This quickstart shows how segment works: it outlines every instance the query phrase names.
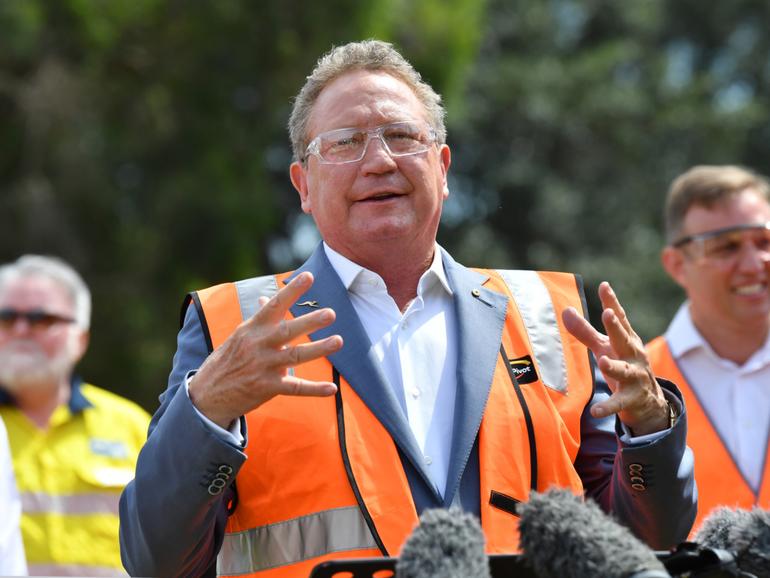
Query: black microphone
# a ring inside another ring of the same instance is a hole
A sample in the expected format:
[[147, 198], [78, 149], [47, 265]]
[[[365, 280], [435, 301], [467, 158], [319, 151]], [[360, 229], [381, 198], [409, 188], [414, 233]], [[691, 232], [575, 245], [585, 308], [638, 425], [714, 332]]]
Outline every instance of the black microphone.
[[396, 564], [396, 577], [401, 578], [490, 578], [489, 562], [485, 550], [485, 540], [480, 524], [474, 516], [457, 510], [431, 509], [423, 512], [419, 524], [406, 541]]
[[750, 511], [739, 509], [734, 510], [727, 507], [721, 507], [713, 510], [703, 522], [695, 536], [695, 542], [706, 547], [727, 550], [734, 554], [735, 562], [740, 570], [760, 577], [770, 577], [770, 511], [755, 507]]
[[610, 518], [591, 500], [584, 501], [565, 489], [553, 489], [541, 494], [532, 492], [529, 501], [520, 506], [520, 545], [523, 551], [523, 557], [541, 578], [671, 578], [653, 551], [635, 537], [630, 531]]

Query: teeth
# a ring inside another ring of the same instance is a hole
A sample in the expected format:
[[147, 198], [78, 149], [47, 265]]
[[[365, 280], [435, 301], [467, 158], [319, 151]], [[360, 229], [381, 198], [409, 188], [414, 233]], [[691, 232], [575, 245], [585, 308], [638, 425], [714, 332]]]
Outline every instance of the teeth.
[[735, 288], [734, 290], [736, 294], [743, 295], [750, 295], [766, 291], [765, 290], [765, 285], [760, 283], [757, 284], [747, 285]]

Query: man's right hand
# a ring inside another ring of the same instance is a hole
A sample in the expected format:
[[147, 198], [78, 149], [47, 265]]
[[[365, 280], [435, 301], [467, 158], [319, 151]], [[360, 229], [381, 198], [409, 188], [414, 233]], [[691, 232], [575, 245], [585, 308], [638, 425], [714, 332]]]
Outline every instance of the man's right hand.
[[313, 275], [304, 271], [269, 299], [260, 298], [261, 308], [254, 316], [240, 324], [222, 345], [213, 351], [190, 381], [189, 388], [190, 399], [199, 411], [215, 423], [226, 429], [238, 418], [277, 395], [316, 396], [328, 396], [336, 393], [336, 386], [330, 382], [320, 382], [299, 378], [290, 374], [289, 368], [336, 352], [344, 345], [341, 336], [333, 335], [317, 341], [295, 345], [288, 345], [296, 337], [308, 334], [330, 325], [335, 319], [334, 310], [326, 308], [289, 320], [284, 319], [286, 312], [313, 284]]

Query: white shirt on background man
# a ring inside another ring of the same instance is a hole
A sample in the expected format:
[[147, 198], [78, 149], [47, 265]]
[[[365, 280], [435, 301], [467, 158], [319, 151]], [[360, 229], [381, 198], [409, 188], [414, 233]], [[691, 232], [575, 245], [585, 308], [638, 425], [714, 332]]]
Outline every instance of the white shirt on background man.
[[687, 302], [680, 307], [664, 335], [671, 353], [733, 459], [748, 483], [756, 491], [760, 485], [765, 457], [770, 439], [770, 337], [742, 366], [718, 356], [698, 331], [693, 323]]

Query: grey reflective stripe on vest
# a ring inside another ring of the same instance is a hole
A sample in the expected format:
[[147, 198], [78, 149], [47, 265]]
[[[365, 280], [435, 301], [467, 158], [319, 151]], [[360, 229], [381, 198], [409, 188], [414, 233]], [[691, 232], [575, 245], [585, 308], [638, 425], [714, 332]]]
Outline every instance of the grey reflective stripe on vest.
[[567, 393], [567, 372], [563, 346], [558, 327], [557, 313], [554, 308], [550, 295], [542, 279], [536, 271], [504, 270], [497, 270], [511, 292], [513, 296], [528, 334], [533, 349], [532, 354], [543, 385], [563, 393]]
[[278, 289], [275, 277], [271, 275], [268, 275], [239, 281], [235, 283], [236, 288], [243, 321], [254, 315], [260, 309], [259, 300], [261, 296], [271, 297], [277, 293]]
[[47, 563], [28, 563], [29, 576], [53, 576], [62, 577], [66, 576], [81, 577], [108, 577], [127, 576], [128, 574], [121, 568], [114, 567], [92, 566], [79, 564]]
[[50, 514], [73, 515], [104, 514], [118, 515], [120, 493], [89, 493], [60, 495], [25, 491], [20, 494], [23, 512], [27, 514]]
[[354, 506], [328, 510], [239, 532], [226, 534], [217, 561], [217, 576], [233, 576], [253, 573], [296, 563], [331, 553], [362, 549], [378, 548], [358, 507]]

